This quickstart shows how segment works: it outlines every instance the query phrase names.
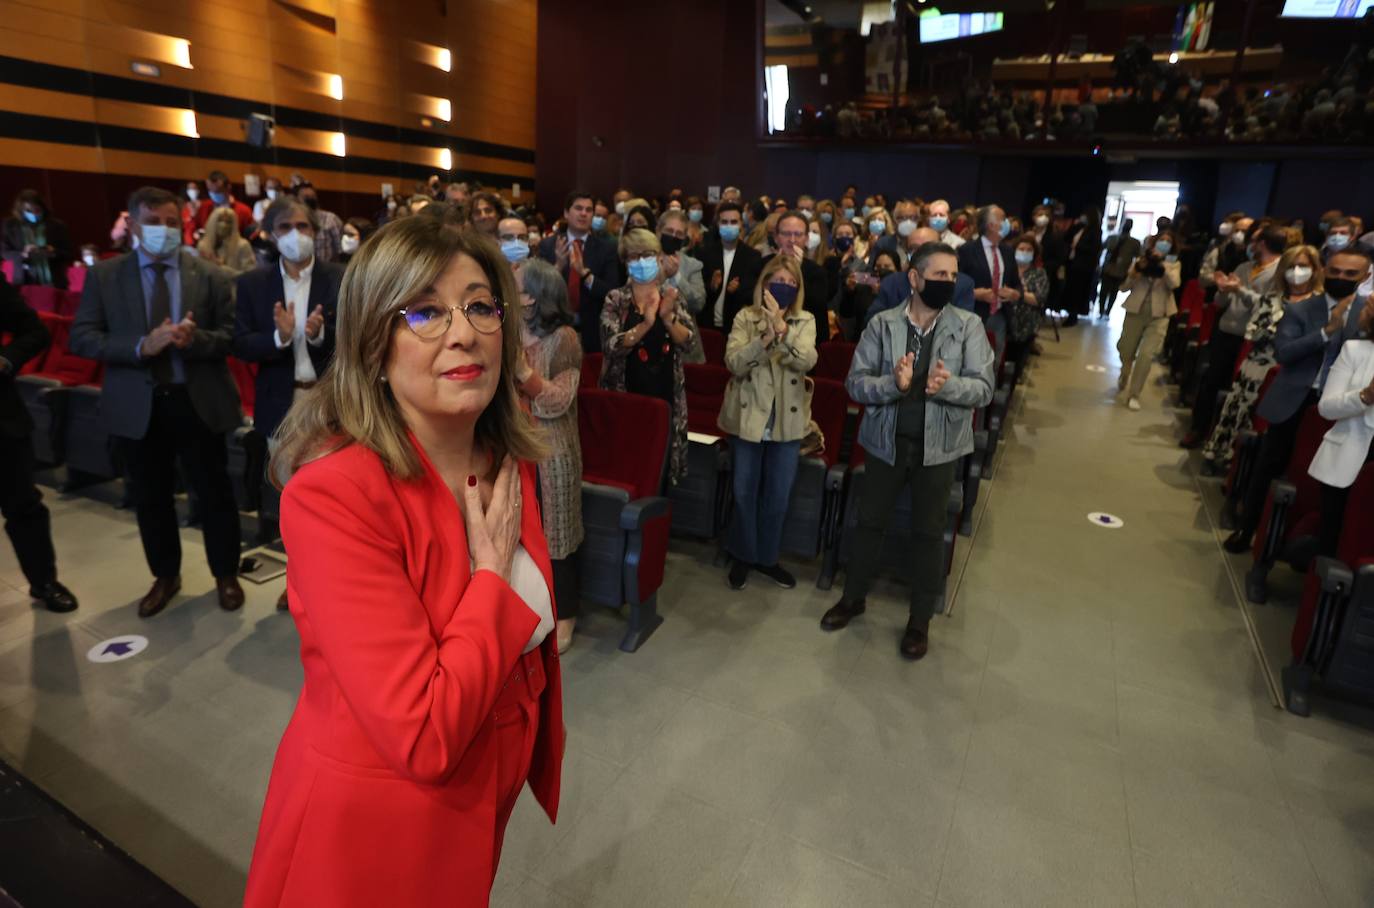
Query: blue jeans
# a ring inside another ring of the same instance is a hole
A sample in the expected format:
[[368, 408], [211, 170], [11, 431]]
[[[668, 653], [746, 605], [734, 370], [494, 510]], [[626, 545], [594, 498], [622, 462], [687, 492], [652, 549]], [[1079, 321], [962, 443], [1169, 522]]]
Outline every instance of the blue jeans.
[[768, 566], [777, 565], [784, 521], [788, 510], [791, 490], [798, 470], [800, 441], [752, 443], [735, 437], [732, 442], [734, 511], [727, 546], [732, 557], [741, 562]]

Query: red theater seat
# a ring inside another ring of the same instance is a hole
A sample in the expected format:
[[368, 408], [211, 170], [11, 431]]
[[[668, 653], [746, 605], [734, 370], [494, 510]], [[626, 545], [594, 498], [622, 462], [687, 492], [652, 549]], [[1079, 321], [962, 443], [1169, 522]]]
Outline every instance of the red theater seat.
[[28, 284], [20, 288], [22, 296], [29, 307], [40, 313], [44, 312], [61, 314], [65, 304], [63, 299], [65, 292], [54, 287]]
[[600, 378], [603, 368], [603, 353], [589, 353], [584, 355], [581, 366], [580, 388], [588, 388], [595, 389], [599, 387]]
[[726, 345], [726, 335], [722, 332], [712, 328], [699, 328], [699, 332], [706, 363], [711, 364], [723, 365]]
[[843, 383], [848, 375], [856, 344], [832, 339], [817, 346], [818, 359], [812, 374], [819, 378], [833, 380]]
[[84, 264], [76, 264], [69, 266], [67, 273], [68, 291], [79, 296], [83, 289], [88, 269]]
[[667, 491], [672, 505], [672, 530], [675, 534], [704, 539], [715, 538], [723, 527], [729, 507], [731, 464], [729, 445], [718, 425], [718, 418], [731, 377], [730, 372], [723, 366], [711, 363], [684, 365], [684, 381], [687, 403], [689, 432], [712, 437], [713, 441], [697, 439], [689, 440], [686, 475]]

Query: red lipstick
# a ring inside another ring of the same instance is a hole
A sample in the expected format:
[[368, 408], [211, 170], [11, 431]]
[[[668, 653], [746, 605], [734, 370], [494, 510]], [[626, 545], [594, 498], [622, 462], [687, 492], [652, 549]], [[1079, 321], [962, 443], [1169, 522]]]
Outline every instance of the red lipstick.
[[442, 373], [442, 377], [446, 379], [460, 381], [471, 381], [477, 379], [483, 373], [484, 369], [481, 365], [464, 365], [455, 367]]

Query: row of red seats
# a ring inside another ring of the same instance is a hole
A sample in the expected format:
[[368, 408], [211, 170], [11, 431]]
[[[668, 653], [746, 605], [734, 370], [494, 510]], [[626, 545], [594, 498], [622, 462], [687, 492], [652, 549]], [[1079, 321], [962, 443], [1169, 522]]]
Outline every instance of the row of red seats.
[[[83, 288], [88, 268], [83, 264], [73, 264], [68, 267], [67, 271], [68, 291], [79, 295]], [[0, 264], [0, 270], [6, 281], [12, 285], [16, 284], [14, 261], [5, 258]], [[38, 285], [23, 285], [23, 291]]]

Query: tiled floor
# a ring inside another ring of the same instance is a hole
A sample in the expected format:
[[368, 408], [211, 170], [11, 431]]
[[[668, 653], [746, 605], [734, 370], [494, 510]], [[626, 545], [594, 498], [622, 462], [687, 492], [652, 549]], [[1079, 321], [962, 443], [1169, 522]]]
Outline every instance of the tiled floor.
[[[515, 815], [494, 900], [498, 905], [1190, 906], [1374, 905], [1374, 723], [1368, 711], [1324, 708], [1305, 721], [1274, 708], [1186, 458], [1174, 445], [1175, 416], [1152, 383], [1140, 414], [1110, 405], [1116, 372], [1109, 327], [1090, 323], [1046, 344], [1008, 439], [951, 616], [935, 621], [931, 656], [911, 666], [895, 654], [904, 609], [891, 588], [846, 632], [822, 635], [816, 621], [835, 596], [812, 588], [815, 566], [797, 565], [804, 585], [789, 593], [753, 581], [744, 593], [730, 593], [704, 547], [675, 543], [662, 609], [668, 622], [638, 655], [617, 653], [620, 619], [592, 613], [564, 666], [570, 736], [561, 823], [551, 828], [527, 798]], [[187, 534], [186, 599], [154, 621], [139, 622], [131, 605], [148, 585], [131, 516], [86, 498], [50, 494], [64, 579], [83, 597], [81, 612], [61, 617], [31, 609], [9, 550], [0, 551], [0, 749], [16, 766], [204, 907], [238, 903], [272, 755], [300, 681], [292, 623], [272, 610], [279, 584], [251, 588], [241, 615], [218, 612], [194, 533]], [[123, 632], [148, 635], [148, 651], [123, 663], [95, 665], [84, 654], [95, 642]], [[1125, 519], [1120, 531], [1091, 526], [1085, 514], [1104, 509]]]

